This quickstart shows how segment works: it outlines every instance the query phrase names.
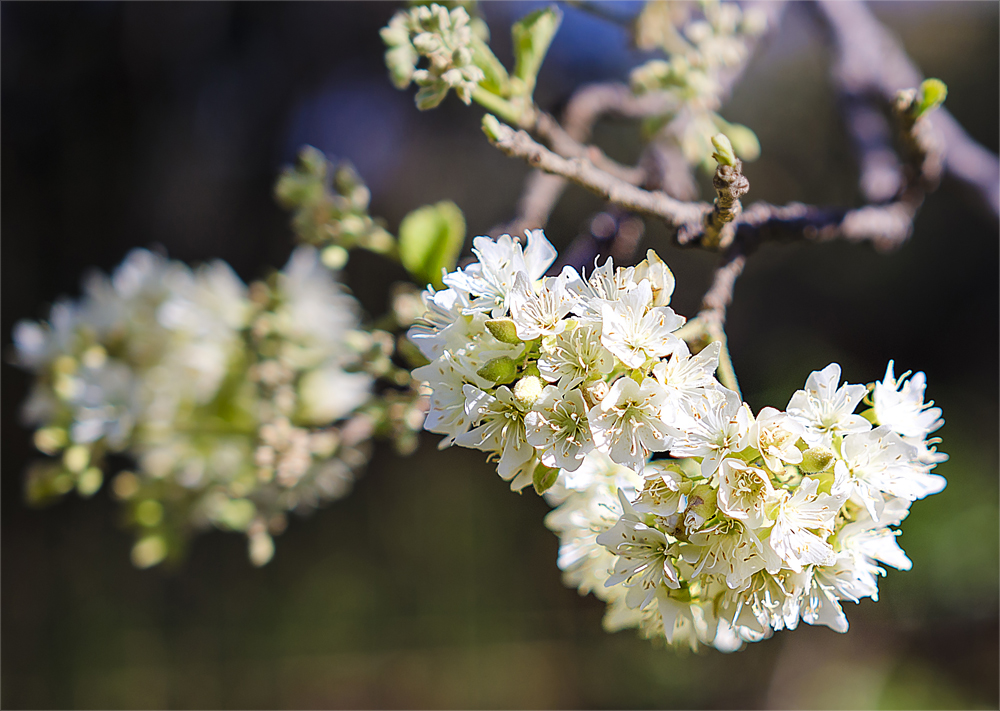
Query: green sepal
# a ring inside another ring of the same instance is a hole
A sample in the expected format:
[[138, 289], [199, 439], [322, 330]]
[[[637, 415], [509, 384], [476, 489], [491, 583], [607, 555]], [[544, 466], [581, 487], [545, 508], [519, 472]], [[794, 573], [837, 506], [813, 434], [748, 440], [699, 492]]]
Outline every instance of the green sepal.
[[549, 467], [539, 462], [536, 466], [533, 473], [532, 480], [533, 486], [537, 494], [541, 495], [555, 484], [560, 470], [556, 468]]
[[442, 286], [442, 271], [451, 271], [454, 267], [464, 242], [466, 226], [462, 211], [452, 201], [443, 201], [431, 206], [421, 207], [405, 216], [400, 224], [399, 235], [399, 251], [402, 264], [417, 281], [424, 284], [429, 283], [437, 287]]

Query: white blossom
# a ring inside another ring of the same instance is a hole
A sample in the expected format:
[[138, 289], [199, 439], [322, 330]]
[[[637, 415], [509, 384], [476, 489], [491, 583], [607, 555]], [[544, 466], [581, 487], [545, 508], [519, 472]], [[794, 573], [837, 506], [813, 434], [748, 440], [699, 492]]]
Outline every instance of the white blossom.
[[870, 422], [859, 415], [852, 414], [867, 391], [864, 385], [839, 385], [841, 374], [840, 364], [832, 363], [821, 371], [814, 371], [807, 379], [805, 389], [797, 391], [792, 397], [787, 407], [787, 413], [805, 426], [806, 431], [803, 437], [808, 444], [831, 448], [833, 434], [842, 435], [867, 431], [872, 428]]
[[509, 295], [509, 302], [511, 317], [515, 324], [518, 338], [526, 341], [533, 340], [542, 336], [554, 336], [566, 329], [566, 323], [563, 319], [569, 313], [575, 302], [567, 290], [564, 281], [561, 277], [545, 279], [536, 292], [532, 287], [525, 272], [519, 272], [515, 277], [514, 285]]
[[893, 373], [893, 361], [889, 361], [883, 381], [875, 383], [873, 395], [875, 416], [878, 423], [887, 426], [902, 437], [908, 443], [918, 448], [921, 461], [928, 463], [938, 463], [946, 460], [948, 456], [926, 446], [927, 436], [943, 425], [942, 412], [940, 408], [932, 406], [934, 402], [924, 403], [924, 397], [926, 382], [924, 373], [918, 372], [908, 379], [905, 373], [897, 380]]
[[580, 390], [565, 391], [558, 387], [550, 385], [543, 390], [542, 397], [525, 417], [525, 424], [528, 442], [539, 450], [542, 464], [574, 472], [582, 463], [584, 458], [594, 447], [587, 416], [588, 409]]
[[751, 444], [750, 430], [753, 419], [752, 413], [735, 392], [719, 386], [718, 397], [704, 397], [696, 401], [690, 412], [692, 421], [670, 447], [671, 455], [681, 457], [703, 457], [701, 469], [704, 476], [711, 476], [718, 468], [721, 461], [726, 455], [744, 450]]
[[522, 250], [521, 244], [509, 235], [502, 235], [495, 242], [487, 237], [476, 237], [473, 241], [473, 251], [479, 261], [461, 270], [449, 274], [444, 277], [445, 284], [453, 288], [464, 291], [473, 297], [470, 309], [490, 312], [496, 317], [503, 315], [509, 308], [508, 297], [518, 273], [524, 273], [531, 283], [540, 278], [555, 259], [556, 252], [541, 230], [527, 230], [526, 234], [528, 244], [526, 249]]
[[775, 472], [782, 471], [783, 463], [798, 464], [802, 462], [802, 453], [796, 443], [805, 435], [805, 427], [798, 421], [793, 419], [785, 413], [766, 406], [759, 413], [751, 429], [752, 446], [759, 451], [768, 468]]
[[767, 543], [792, 571], [798, 573], [810, 565], [830, 565], [834, 559], [833, 548], [826, 540], [833, 531], [836, 516], [843, 503], [844, 498], [818, 493], [818, 480], [806, 477], [792, 495], [785, 491], [776, 509], [774, 521]]
[[606, 582], [607, 587], [623, 582], [629, 590], [625, 600], [629, 607], [638, 608], [645, 607], [654, 597], [660, 584], [673, 588], [678, 588], [678, 577], [670, 560], [671, 544], [662, 532], [645, 524], [631, 506], [624, 493], [620, 491], [619, 496], [623, 513], [614, 527], [598, 536], [596, 540], [618, 556], [613, 573]]
[[614, 356], [601, 344], [599, 326], [580, 324], [568, 324], [567, 328], [557, 335], [543, 340], [538, 365], [541, 376], [551, 382], [558, 380], [563, 388], [573, 388], [585, 381], [606, 376], [612, 372], [615, 364]]
[[670, 445], [674, 431], [661, 420], [659, 415], [665, 394], [655, 379], [645, 378], [641, 386], [629, 377], [620, 377], [611, 387], [605, 398], [588, 412], [596, 447], [610, 456], [616, 462], [641, 473], [645, 461], [651, 451], [665, 451]]
[[652, 297], [651, 287], [648, 280], [643, 280], [634, 288], [622, 295], [616, 301], [602, 303], [602, 343], [629, 368], [637, 368], [643, 365], [648, 358], [660, 358], [668, 355], [678, 348], [681, 341], [671, 333], [683, 325], [684, 319], [676, 314], [668, 307], [649, 307]]
[[718, 507], [727, 516], [745, 521], [749, 527], [756, 529], [764, 526], [767, 520], [766, 507], [777, 499], [777, 493], [773, 487], [767, 472], [735, 458], [726, 458], [721, 461], [718, 471]]

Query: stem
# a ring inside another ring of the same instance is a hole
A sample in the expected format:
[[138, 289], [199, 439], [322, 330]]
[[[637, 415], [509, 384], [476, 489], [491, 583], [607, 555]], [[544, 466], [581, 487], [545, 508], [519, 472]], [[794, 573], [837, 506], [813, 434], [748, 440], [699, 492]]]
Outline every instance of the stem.
[[473, 90], [472, 95], [473, 100], [491, 112], [506, 121], [520, 126], [524, 121], [525, 109], [516, 107], [511, 101], [503, 98], [477, 85]]
[[721, 344], [718, 369], [719, 380], [724, 386], [737, 393], [742, 401], [742, 397], [735, 371], [730, 356], [726, 338], [723, 332], [719, 338], [712, 338]]

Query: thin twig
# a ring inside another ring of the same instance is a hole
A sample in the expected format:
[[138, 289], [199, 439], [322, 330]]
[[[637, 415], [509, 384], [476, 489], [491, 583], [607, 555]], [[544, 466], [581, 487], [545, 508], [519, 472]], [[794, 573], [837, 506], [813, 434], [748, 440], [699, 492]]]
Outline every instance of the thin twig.
[[[790, 240], [823, 241], [842, 238], [852, 242], [870, 242], [881, 251], [893, 249], [903, 243], [910, 235], [916, 207], [908, 198], [883, 205], [872, 205], [854, 209], [819, 207], [795, 203], [779, 206], [758, 202], [747, 207], [735, 221], [736, 239], [752, 243], [768, 240]], [[620, 180], [600, 170], [585, 158], [564, 159], [536, 142], [524, 131], [518, 131], [501, 124], [495, 145], [507, 155], [520, 158], [543, 171], [563, 177], [628, 210], [659, 218], [676, 231], [678, 242], [683, 245], [697, 244], [705, 234], [705, 218], [714, 208], [707, 203], [679, 201], [660, 191], [648, 191]]]
[[[879, 98], [884, 105], [890, 106], [898, 91], [919, 85], [923, 78], [899, 42], [878, 20], [863, 3], [822, 0], [817, 5], [820, 16], [828, 26], [839, 56], [837, 75], [839, 83], [855, 96], [867, 95]], [[968, 187], [990, 211], [994, 219], [1000, 219], [1000, 161], [997, 156], [972, 139], [946, 109], [939, 109], [927, 119], [941, 136], [944, 146], [944, 167], [947, 173]]]

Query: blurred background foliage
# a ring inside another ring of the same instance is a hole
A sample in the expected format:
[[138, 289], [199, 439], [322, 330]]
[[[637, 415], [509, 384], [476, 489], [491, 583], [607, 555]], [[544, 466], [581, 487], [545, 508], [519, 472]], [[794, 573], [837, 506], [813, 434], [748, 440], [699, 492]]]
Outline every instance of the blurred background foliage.
[[[478, 451], [437, 451], [431, 434], [411, 460], [382, 447], [353, 494], [308, 518], [295, 518], [263, 570], [249, 565], [241, 537], [212, 531], [194, 541], [189, 559], [180, 569], [138, 571], [129, 562], [130, 535], [120, 526], [118, 507], [104, 490], [88, 502], [73, 497], [39, 512], [23, 505], [22, 473], [32, 454], [30, 435], [17, 420], [29, 377], [4, 363], [2, 523], [2, 706], [7, 708], [336, 707], [997, 708], [998, 693], [998, 228], [948, 181], [925, 202], [910, 242], [891, 256], [849, 244], [768, 245], [750, 260], [729, 315], [730, 344], [745, 396], [753, 407], [783, 406], [812, 370], [839, 360], [850, 383], [880, 379], [888, 359], [928, 374], [928, 396], [944, 409], [945, 492], [915, 505], [899, 542], [915, 562], [911, 573], [889, 572], [879, 602], [847, 606], [849, 634], [804, 625], [735, 654], [681, 654], [652, 646], [629, 631], [608, 636], [599, 626], [604, 604], [563, 587], [555, 564], [557, 539], [543, 527], [544, 501], [510, 493]], [[372, 214], [384, 216], [391, 230], [414, 207], [451, 198], [462, 208], [473, 236], [511, 217], [527, 167], [490, 148], [479, 130], [480, 114], [451, 97], [435, 112], [421, 113], [387, 79], [378, 32], [398, 6], [390, 3], [4, 3], [0, 9], [3, 283], [2, 330], [5, 350], [16, 319], [42, 317], [59, 294], [75, 295], [86, 266], [109, 270], [134, 246], [162, 245], [171, 257], [196, 262], [221, 256], [247, 281], [284, 262], [292, 247], [288, 218], [271, 197], [274, 179], [303, 142], [353, 162], [372, 190]], [[753, 200], [856, 204], [855, 169], [827, 77], [829, 57], [808, 4], [792, 3], [777, 34], [755, 59], [722, 115], [756, 130], [764, 154], [746, 169]], [[921, 70], [948, 83], [948, 107], [978, 141], [998, 150], [998, 5], [990, 2], [876, 3], [873, 10], [899, 35]], [[627, 47], [625, 30], [568, 7], [535, 95], [542, 106], [555, 110], [582, 81], [623, 78], [642, 56]], [[645, 244], [658, 250], [678, 277], [674, 308], [693, 316], [716, 257], [671, 247], [663, 226], [649, 224]], [[356, 253], [346, 280], [373, 318], [386, 311], [387, 286], [405, 273], [374, 254]], [[556, 247], [565, 247], [602, 206], [594, 196], [571, 188], [546, 231]], [[485, 5], [499, 58], [509, 61], [508, 26], [537, 3]], [[634, 159], [640, 150], [635, 125], [605, 123], [594, 137], [615, 158]], [[626, 15], [639, 5], [625, 2], [613, 10]]]

